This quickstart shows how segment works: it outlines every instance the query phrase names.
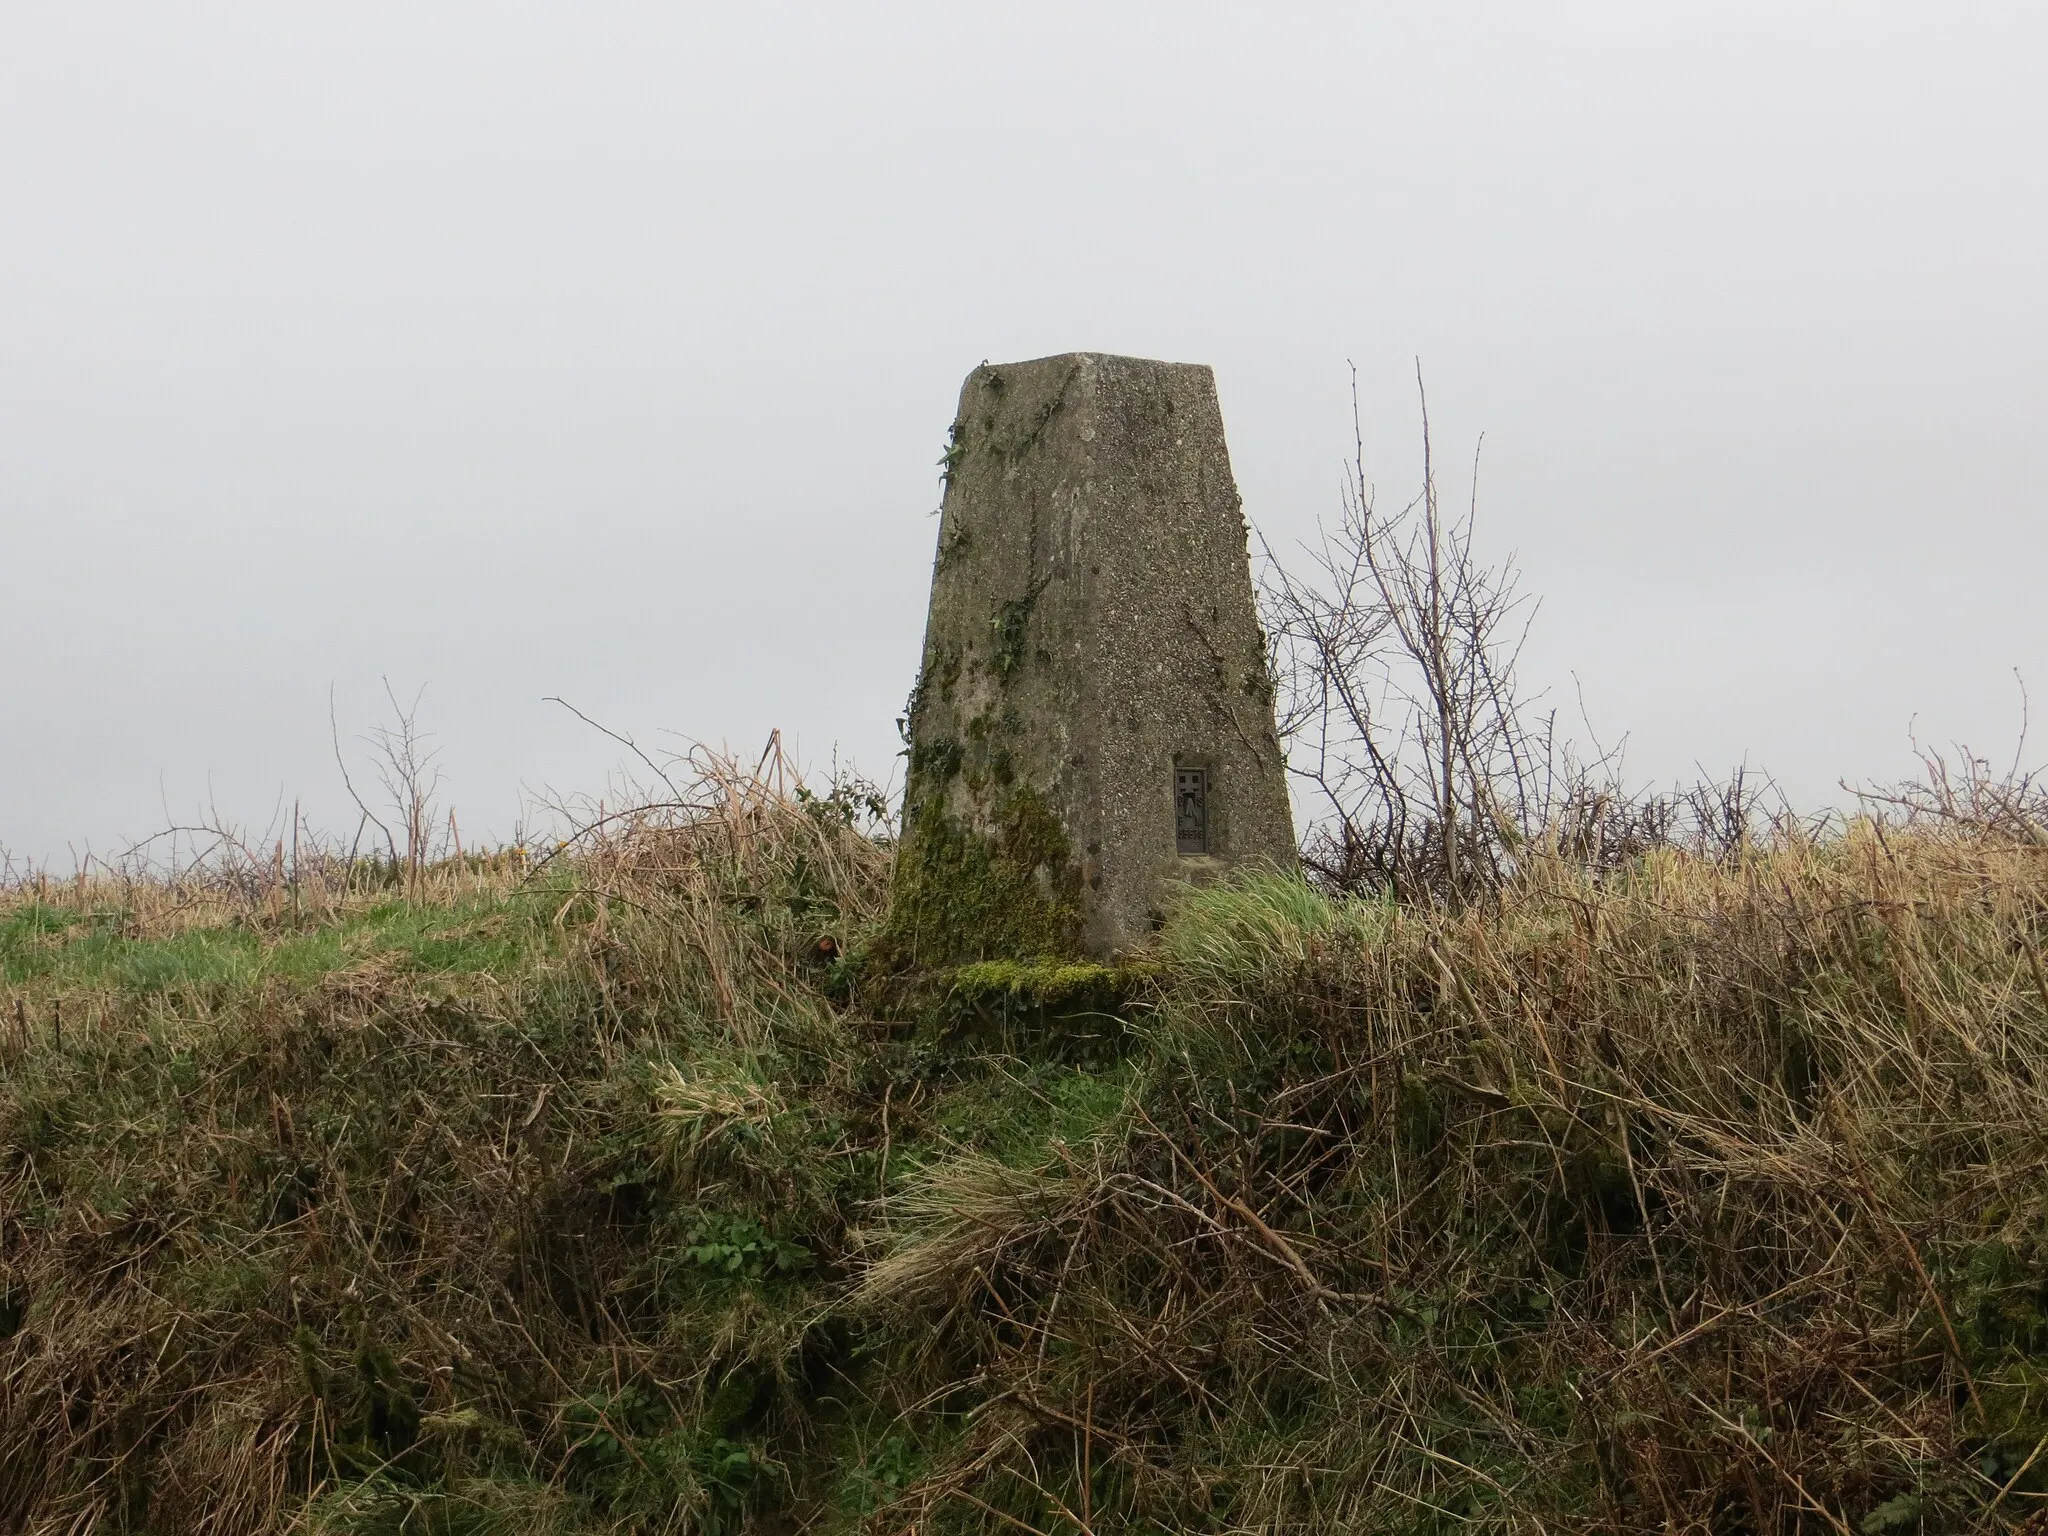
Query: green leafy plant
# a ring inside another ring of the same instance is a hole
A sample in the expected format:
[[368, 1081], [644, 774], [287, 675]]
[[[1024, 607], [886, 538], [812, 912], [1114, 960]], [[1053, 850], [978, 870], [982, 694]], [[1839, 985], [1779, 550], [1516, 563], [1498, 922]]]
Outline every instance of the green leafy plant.
[[717, 1276], [755, 1281], [801, 1274], [811, 1263], [814, 1255], [802, 1245], [774, 1236], [758, 1219], [750, 1216], [713, 1214], [700, 1217], [690, 1228], [687, 1254], [695, 1264]]

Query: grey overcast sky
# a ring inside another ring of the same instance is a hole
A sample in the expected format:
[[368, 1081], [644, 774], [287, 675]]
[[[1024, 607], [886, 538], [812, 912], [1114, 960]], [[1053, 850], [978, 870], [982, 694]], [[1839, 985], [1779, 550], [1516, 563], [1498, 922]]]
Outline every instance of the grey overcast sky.
[[1092, 348], [1214, 364], [1246, 509], [1282, 547], [1334, 510], [1349, 439], [1347, 357], [1359, 363], [1372, 477], [1403, 500], [1418, 469], [1412, 360], [1423, 359], [1442, 459], [1463, 466], [1483, 430], [1482, 541], [1518, 554], [1542, 606], [1528, 673], [1611, 738], [1628, 731], [1633, 774], [1659, 780], [1749, 759], [1809, 799], [1908, 768], [1908, 731], [2011, 749], [2024, 673], [2048, 711], [2048, 451], [2041, 366], [2048, 341], [2048, 8], [2034, 3], [1076, 4], [123, 4], [3, 0], [0, 49], [0, 846], [34, 858], [110, 848], [207, 803], [259, 823], [296, 795], [326, 824], [351, 824], [327, 740], [330, 684], [345, 741], [378, 715], [380, 676], [424, 699], [466, 829], [508, 831], [524, 786], [598, 790], [621, 753], [543, 696], [655, 741], [664, 730], [752, 749], [777, 725], [816, 763], [838, 749], [882, 777], [920, 644], [941, 443], [961, 377], [976, 363]]

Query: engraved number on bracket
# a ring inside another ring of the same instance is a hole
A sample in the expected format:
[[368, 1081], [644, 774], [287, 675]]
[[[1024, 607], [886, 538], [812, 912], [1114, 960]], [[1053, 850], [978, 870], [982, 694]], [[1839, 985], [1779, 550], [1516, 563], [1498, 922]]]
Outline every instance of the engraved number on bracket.
[[1176, 768], [1175, 773], [1175, 816], [1177, 852], [1182, 855], [1202, 855], [1208, 853], [1208, 772], [1202, 768]]

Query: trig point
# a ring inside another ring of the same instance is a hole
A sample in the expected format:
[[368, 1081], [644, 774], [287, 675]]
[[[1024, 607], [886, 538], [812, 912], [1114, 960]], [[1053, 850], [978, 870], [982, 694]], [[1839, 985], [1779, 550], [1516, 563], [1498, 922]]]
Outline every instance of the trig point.
[[1296, 852], [1263, 638], [1257, 622], [1246, 535], [1209, 367], [1078, 352], [974, 370], [964, 383], [951, 439], [922, 664], [908, 717], [910, 760], [889, 940], [903, 961], [922, 966], [988, 958], [1113, 957], [1141, 945], [1157, 924], [1168, 883], [1254, 862], [1293, 868]]

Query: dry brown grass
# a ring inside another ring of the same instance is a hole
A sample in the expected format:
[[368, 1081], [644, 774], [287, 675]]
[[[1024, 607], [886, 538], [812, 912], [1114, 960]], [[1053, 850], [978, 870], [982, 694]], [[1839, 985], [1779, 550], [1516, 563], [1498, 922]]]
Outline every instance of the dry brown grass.
[[983, 1467], [968, 1484], [941, 1467], [887, 1528], [911, 1531], [968, 1487], [1015, 1518], [1081, 1504], [1080, 1468], [1093, 1459], [1091, 1500], [1163, 1520], [1219, 1530], [1620, 1529], [1722, 1531], [2008, 1529], [2044, 1505], [2048, 1454], [2048, 858], [2037, 845], [1965, 831], [1884, 832], [1864, 823], [1826, 841], [1788, 839], [1725, 866], [1664, 854], [1599, 885], [1563, 864], [1541, 865], [1485, 914], [1328, 908], [1283, 885], [1196, 897], [1168, 936], [1183, 965], [1125, 1130], [993, 1183], [980, 1163], [941, 1165], [906, 1197], [907, 1238], [869, 1273], [870, 1300], [932, 1321], [976, 1367], [1003, 1427], [960, 1451]]
[[845, 802], [798, 795], [799, 785], [713, 763], [685, 794], [590, 827], [544, 861], [509, 853], [398, 871], [336, 856], [269, 871], [235, 858], [165, 876], [22, 882], [0, 902], [7, 941], [0, 1021], [24, 1020], [0, 1042], [0, 1529], [250, 1532], [286, 1529], [685, 1529], [732, 1518], [747, 1490], [781, 1476], [770, 1463], [716, 1450], [728, 1418], [781, 1412], [773, 1312], [803, 1310], [805, 1284], [734, 1285], [689, 1256], [692, 1243], [763, 1241], [771, 1257], [804, 1251], [793, 1188], [825, 1191], [842, 1152], [795, 1134], [781, 1207], [731, 1204], [675, 1150], [679, 1087], [724, 1060], [823, 1100], [848, 1040], [812, 982], [817, 941], [873, 920], [887, 860]]
[[1700, 855], [1657, 848], [1627, 861], [1531, 857], [1495, 902], [1458, 911], [1333, 901], [1284, 880], [1191, 892], [1160, 939], [1164, 976], [1111, 1059], [1075, 1056], [1058, 1017], [1019, 1018], [994, 1056], [945, 1018], [867, 1020], [818, 940], [853, 949], [879, 919], [889, 857], [847, 803], [729, 770], [597, 828], [541, 867], [423, 866], [408, 899], [355, 869], [321, 896], [270, 887], [10, 893], [5, 1009], [26, 1007], [0, 1093], [0, 1522], [22, 1530], [324, 1531], [867, 1530], [872, 1532], [2001, 1531], [2043, 1519], [2048, 1476], [2048, 862], [2027, 804], [1974, 816], [1967, 797], [1816, 837], [1792, 825]]

